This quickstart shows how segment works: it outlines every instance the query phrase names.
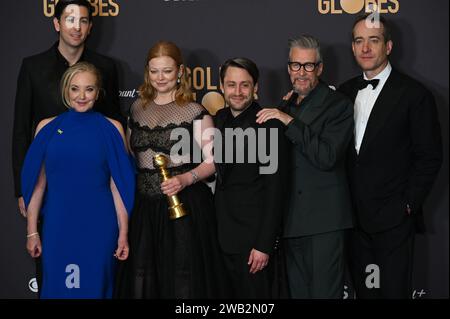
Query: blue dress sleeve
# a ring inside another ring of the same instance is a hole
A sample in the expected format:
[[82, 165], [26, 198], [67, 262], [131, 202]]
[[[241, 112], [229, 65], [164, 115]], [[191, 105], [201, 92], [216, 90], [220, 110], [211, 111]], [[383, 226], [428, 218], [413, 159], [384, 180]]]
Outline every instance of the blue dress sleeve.
[[26, 209], [27, 209], [36, 185], [44, 160], [48, 143], [57, 130], [57, 128], [62, 119], [66, 115], [62, 114], [43, 127], [36, 136], [28, 149], [21, 172], [21, 179], [22, 195], [24, 199]]
[[134, 202], [135, 190], [135, 171], [134, 160], [128, 153], [124, 144], [122, 137], [115, 126], [111, 122], [101, 115], [99, 113], [100, 120], [99, 120], [101, 129], [104, 139], [107, 156], [108, 165], [115, 184], [120, 194], [122, 200], [129, 216], [131, 214]]

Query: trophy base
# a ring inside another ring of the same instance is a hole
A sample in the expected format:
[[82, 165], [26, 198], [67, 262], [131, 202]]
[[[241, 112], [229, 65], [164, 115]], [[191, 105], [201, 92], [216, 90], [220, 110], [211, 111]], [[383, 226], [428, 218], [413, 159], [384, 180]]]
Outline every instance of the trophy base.
[[183, 205], [182, 203], [171, 207], [169, 207], [169, 218], [172, 220], [178, 219], [183, 217], [187, 215], [187, 214], [183, 207], [181, 206]]

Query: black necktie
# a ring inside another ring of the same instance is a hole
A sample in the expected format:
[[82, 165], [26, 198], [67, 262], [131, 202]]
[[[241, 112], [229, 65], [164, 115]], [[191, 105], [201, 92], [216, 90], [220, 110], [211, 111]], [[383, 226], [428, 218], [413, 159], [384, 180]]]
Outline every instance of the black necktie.
[[362, 78], [359, 82], [358, 85], [358, 90], [362, 90], [366, 88], [369, 84], [372, 85], [374, 91], [378, 85], [380, 80], [378, 79], [366, 80]]

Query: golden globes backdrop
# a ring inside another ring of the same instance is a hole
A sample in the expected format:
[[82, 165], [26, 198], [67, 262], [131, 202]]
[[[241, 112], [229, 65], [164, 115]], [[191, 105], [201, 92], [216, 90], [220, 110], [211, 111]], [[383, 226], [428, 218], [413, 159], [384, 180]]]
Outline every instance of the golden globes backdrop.
[[[381, 14], [393, 22], [394, 50], [391, 59], [393, 65], [424, 83], [433, 93], [438, 104], [444, 143], [444, 164], [425, 206], [427, 233], [416, 236], [416, 253], [414, 263], [414, 286], [411, 295], [415, 298], [448, 298], [449, 294], [448, 170], [449, 86], [448, 60], [449, 54], [449, 2], [444, 0], [187, 0], [90, 0], [95, 8], [94, 28], [88, 43], [90, 48], [114, 58], [119, 66], [121, 106], [125, 114], [137, 95], [137, 89], [142, 81], [145, 59], [148, 50], [158, 39], [172, 40], [182, 48], [196, 97], [212, 114], [223, 105], [223, 99], [219, 92], [219, 66], [228, 57], [243, 56], [253, 59], [260, 68], [259, 98], [261, 105], [275, 105], [290, 88], [286, 65], [287, 59], [287, 39], [304, 33], [311, 34], [321, 40], [324, 51], [325, 70], [322, 78], [334, 87], [359, 73], [351, 52], [350, 30], [355, 16], [375, 6]], [[0, 135], [2, 150], [1, 162], [0, 203], [0, 298], [33, 298], [37, 296], [33, 261], [26, 251], [26, 220], [18, 213], [13, 191], [11, 155], [11, 141], [16, 83], [22, 58], [48, 49], [58, 39], [51, 22], [56, 0], [0, 1], [1, 29], [1, 86]], [[351, 287], [346, 284], [344, 298], [352, 298]]]

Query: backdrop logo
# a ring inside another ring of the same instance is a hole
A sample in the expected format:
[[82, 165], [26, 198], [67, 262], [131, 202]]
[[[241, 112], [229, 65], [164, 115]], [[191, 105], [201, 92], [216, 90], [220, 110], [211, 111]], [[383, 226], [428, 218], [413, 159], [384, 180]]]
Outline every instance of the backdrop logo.
[[[210, 114], [214, 115], [219, 109], [223, 108], [224, 104], [225, 104], [223, 96], [217, 91], [220, 89], [219, 70], [220, 69], [214, 70], [210, 67], [196, 67], [192, 68], [187, 68], [187, 72], [190, 84], [195, 96], [194, 97], [196, 101], [200, 103], [208, 110]], [[203, 93], [203, 96], [201, 100], [199, 98], [199, 93]]]
[[349, 14], [366, 13], [377, 12], [381, 14], [385, 14], [389, 13], [394, 14], [398, 12], [400, 8], [399, 0], [318, 0], [318, 9], [319, 13], [324, 14], [342, 14], [346, 13]]
[[[92, 5], [94, 9], [93, 16], [98, 16], [105, 17], [109, 16], [114, 17], [118, 16], [120, 12], [120, 7], [115, 0], [88, 0]], [[60, 0], [43, 0], [43, 12], [46, 17], [53, 17], [55, 12], [55, 7]]]
[[425, 290], [423, 289], [420, 290], [420, 291], [416, 289], [417, 290], [414, 290], [412, 295], [412, 299], [418, 299], [422, 298], [427, 294]]
[[30, 290], [31, 291], [35, 293], [39, 292], [38, 291], [38, 286], [36, 278], [33, 278], [29, 281], [28, 286]]

